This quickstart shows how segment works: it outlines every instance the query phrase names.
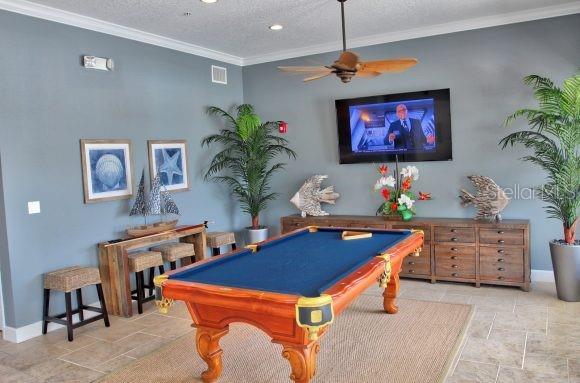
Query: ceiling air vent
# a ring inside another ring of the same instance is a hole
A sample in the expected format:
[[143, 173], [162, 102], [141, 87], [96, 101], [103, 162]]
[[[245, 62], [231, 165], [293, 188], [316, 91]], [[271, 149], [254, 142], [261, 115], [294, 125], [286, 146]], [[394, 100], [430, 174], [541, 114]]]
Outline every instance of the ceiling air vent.
[[227, 70], [226, 68], [212, 65], [211, 67], [212, 81], [213, 83], [226, 84], [227, 84]]

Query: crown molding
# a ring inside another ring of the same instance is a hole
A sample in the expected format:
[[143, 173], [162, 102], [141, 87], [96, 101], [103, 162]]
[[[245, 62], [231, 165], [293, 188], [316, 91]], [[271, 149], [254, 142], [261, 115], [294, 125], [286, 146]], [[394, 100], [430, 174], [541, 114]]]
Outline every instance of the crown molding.
[[[504, 25], [580, 13], [580, 0], [562, 5], [543, 7], [530, 10], [464, 20], [430, 26], [416, 28], [394, 32], [369, 36], [347, 40], [347, 47], [356, 48], [432, 36]], [[243, 58], [243, 65], [246, 66], [329, 52], [342, 50], [342, 42], [337, 41], [331, 43], [315, 45], [297, 49], [285, 50], [268, 54]]]
[[[141, 42], [240, 66], [246, 66], [341, 50], [341, 45], [339, 41], [300, 48], [275, 52], [263, 55], [258, 55], [244, 58], [192, 44], [93, 18], [24, 0], [0, 0], [0, 9], [33, 17], [103, 33]], [[580, 13], [580, 0], [564, 4], [538, 8], [530, 10], [447, 23], [352, 39], [348, 39], [348, 47], [354, 48], [451, 33], [561, 16]]]
[[243, 64], [243, 58], [236, 56], [188, 43], [116, 24], [86, 16], [23, 0], [0, 0], [0, 9], [33, 17], [107, 34], [166, 48], [215, 60], [240, 66]]

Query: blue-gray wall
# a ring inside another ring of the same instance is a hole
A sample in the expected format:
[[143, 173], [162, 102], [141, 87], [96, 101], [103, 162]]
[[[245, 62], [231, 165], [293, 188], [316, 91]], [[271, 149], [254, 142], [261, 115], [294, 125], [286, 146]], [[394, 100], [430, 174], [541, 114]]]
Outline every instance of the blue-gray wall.
[[[0, 259], [7, 326], [20, 327], [41, 320], [42, 273], [72, 264], [97, 265], [96, 243], [118, 236], [128, 225], [139, 222], [127, 217], [128, 201], [116, 201], [86, 205], [83, 201], [79, 145], [80, 138], [129, 138], [133, 142], [134, 183], [147, 163], [146, 140], [151, 139], [188, 139], [191, 191], [174, 195], [183, 213], [182, 222], [196, 223], [206, 219], [216, 220], [215, 229], [241, 229], [247, 222], [225, 189], [202, 181], [201, 171], [208, 161], [207, 153], [199, 148], [200, 138], [219, 126], [203, 114], [205, 105], [229, 106], [243, 101], [255, 104], [265, 119], [285, 119], [291, 124], [287, 136], [298, 153], [298, 160], [289, 164], [286, 175], [277, 177], [274, 187], [283, 194], [264, 215], [265, 222], [277, 227], [280, 216], [295, 212], [287, 200], [310, 173], [326, 173], [342, 195], [337, 206], [328, 208], [332, 213], [373, 214], [381, 198], [369, 192], [376, 177], [372, 165], [338, 165], [337, 138], [333, 99], [428, 89], [451, 88], [454, 162], [418, 163], [421, 171], [420, 189], [432, 191], [435, 199], [419, 206], [420, 216], [469, 217], [474, 212], [459, 208], [456, 189], [467, 184], [465, 176], [472, 173], [488, 174], [504, 186], [516, 184], [531, 186], [542, 183], [542, 173], [516, 160], [524, 151], [499, 151], [496, 141], [507, 132], [499, 127], [505, 116], [516, 108], [533, 103], [529, 91], [520, 82], [527, 73], [544, 73], [559, 81], [573, 72], [580, 61], [580, 19], [579, 15], [357, 49], [366, 60], [400, 56], [417, 56], [422, 63], [404, 74], [384, 76], [374, 80], [357, 80], [346, 86], [331, 78], [305, 85], [296, 77], [279, 74], [275, 66], [333, 62], [336, 53], [240, 68], [222, 63], [228, 68], [229, 86], [211, 84], [209, 76], [211, 60], [76, 28], [0, 11], [0, 232]], [[561, 234], [558, 222], [545, 219], [539, 202], [514, 200], [504, 214], [508, 217], [532, 219], [533, 269], [551, 269], [546, 241]], [[115, 72], [88, 71], [79, 66], [83, 53], [115, 58]], [[43, 213], [28, 216], [26, 202], [39, 199]], [[62, 299], [55, 299], [55, 310], [62, 309]]]
[[[472, 217], [475, 210], [461, 208], [457, 197], [459, 188], [470, 186], [465, 176], [476, 173], [490, 176], [503, 187], [518, 185], [529, 187], [542, 184], [543, 172], [517, 160], [526, 152], [522, 149], [501, 151], [497, 143], [509, 131], [500, 126], [507, 115], [518, 108], [533, 105], [532, 93], [520, 81], [526, 74], [537, 73], [546, 75], [558, 82], [573, 74], [580, 63], [580, 15], [558, 18], [412, 40], [356, 49], [364, 61], [403, 56], [418, 57], [419, 65], [403, 74], [384, 75], [375, 79], [356, 79], [347, 86], [334, 77], [303, 84], [299, 76], [280, 74], [275, 67], [281, 65], [317, 65], [330, 63], [337, 58], [338, 52], [244, 67], [244, 101], [255, 105], [265, 119], [285, 119], [289, 124], [288, 138], [298, 154], [298, 160], [289, 166], [286, 177], [279, 177], [272, 187], [285, 195], [267, 211], [266, 223], [278, 226], [280, 216], [296, 212], [287, 200], [299, 187], [304, 179], [314, 173], [329, 175], [328, 184], [333, 184], [341, 195], [336, 206], [326, 206], [332, 214], [374, 214], [382, 198], [370, 191], [378, 175], [372, 164], [338, 165], [335, 99], [432, 89], [451, 88], [453, 162], [416, 162], [422, 176], [417, 184], [419, 189], [432, 192], [434, 200], [417, 205], [418, 215], [429, 217]], [[546, 219], [540, 202], [536, 200], [513, 200], [504, 212], [504, 218], [526, 218], [531, 220], [532, 268], [551, 270], [548, 248], [548, 240], [562, 236], [559, 221]], [[525, 128], [524, 122], [518, 122], [513, 128]]]
[[[242, 226], [236, 219], [237, 211], [230, 201], [229, 195], [219, 186], [203, 182], [200, 176], [202, 166], [207, 164], [207, 151], [200, 148], [200, 139], [218, 126], [204, 115], [204, 108], [209, 105], [230, 106], [243, 100], [241, 68], [221, 63], [228, 68], [228, 86], [211, 83], [210, 68], [214, 61], [162, 48], [20, 15], [0, 11], [0, 147], [9, 253], [9, 263], [4, 250], [5, 240], [0, 248], [7, 326], [19, 327], [41, 320], [42, 273], [70, 265], [98, 265], [96, 243], [117, 237], [129, 224], [140, 222], [127, 217], [129, 204], [127, 200], [84, 205], [80, 159], [79, 138], [114, 138], [131, 139], [133, 146], [134, 183], [138, 183], [141, 170], [147, 167], [147, 139], [184, 139], [188, 141], [191, 191], [174, 194], [185, 223], [198, 223], [206, 219], [214, 220], [216, 230]], [[86, 70], [79, 63], [82, 54], [113, 57], [116, 66], [113, 72]], [[27, 215], [27, 201], [40, 200], [42, 214]], [[54, 296], [54, 310], [63, 309], [63, 297]], [[96, 300], [96, 295], [87, 296], [87, 303]], [[0, 241], [4, 231], [0, 218]]]

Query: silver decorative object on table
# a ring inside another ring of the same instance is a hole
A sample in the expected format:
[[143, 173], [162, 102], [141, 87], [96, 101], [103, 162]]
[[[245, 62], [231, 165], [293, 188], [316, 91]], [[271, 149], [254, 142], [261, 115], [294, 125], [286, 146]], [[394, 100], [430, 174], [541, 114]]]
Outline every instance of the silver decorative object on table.
[[477, 211], [476, 219], [487, 218], [491, 220], [501, 221], [502, 218], [500, 212], [509, 204], [509, 199], [504, 191], [490, 178], [479, 175], [472, 175], [467, 177], [473, 184], [476, 189], [476, 193], [474, 196], [462, 188], [460, 197], [461, 203], [464, 207], [472, 204], [476, 207]]
[[324, 216], [330, 214], [322, 210], [321, 206], [321, 202], [332, 204], [335, 204], [335, 200], [340, 197], [339, 193], [334, 192], [334, 186], [329, 186], [321, 190], [321, 182], [329, 176], [326, 175], [314, 175], [308, 179], [294, 195], [289, 201], [300, 210], [302, 217], [306, 217], [306, 215], [317, 216]]

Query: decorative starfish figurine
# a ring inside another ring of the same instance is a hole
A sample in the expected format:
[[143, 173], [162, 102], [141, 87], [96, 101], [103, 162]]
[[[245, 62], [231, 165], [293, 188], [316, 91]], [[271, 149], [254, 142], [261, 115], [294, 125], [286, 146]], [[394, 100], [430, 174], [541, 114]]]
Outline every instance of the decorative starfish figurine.
[[172, 156], [169, 155], [165, 149], [162, 150], [163, 158], [164, 162], [159, 168], [159, 173], [165, 173], [168, 179], [168, 184], [171, 185], [173, 184], [173, 178], [174, 174], [182, 175], [182, 172], [177, 165], [177, 162], [181, 153], [179, 150]]

